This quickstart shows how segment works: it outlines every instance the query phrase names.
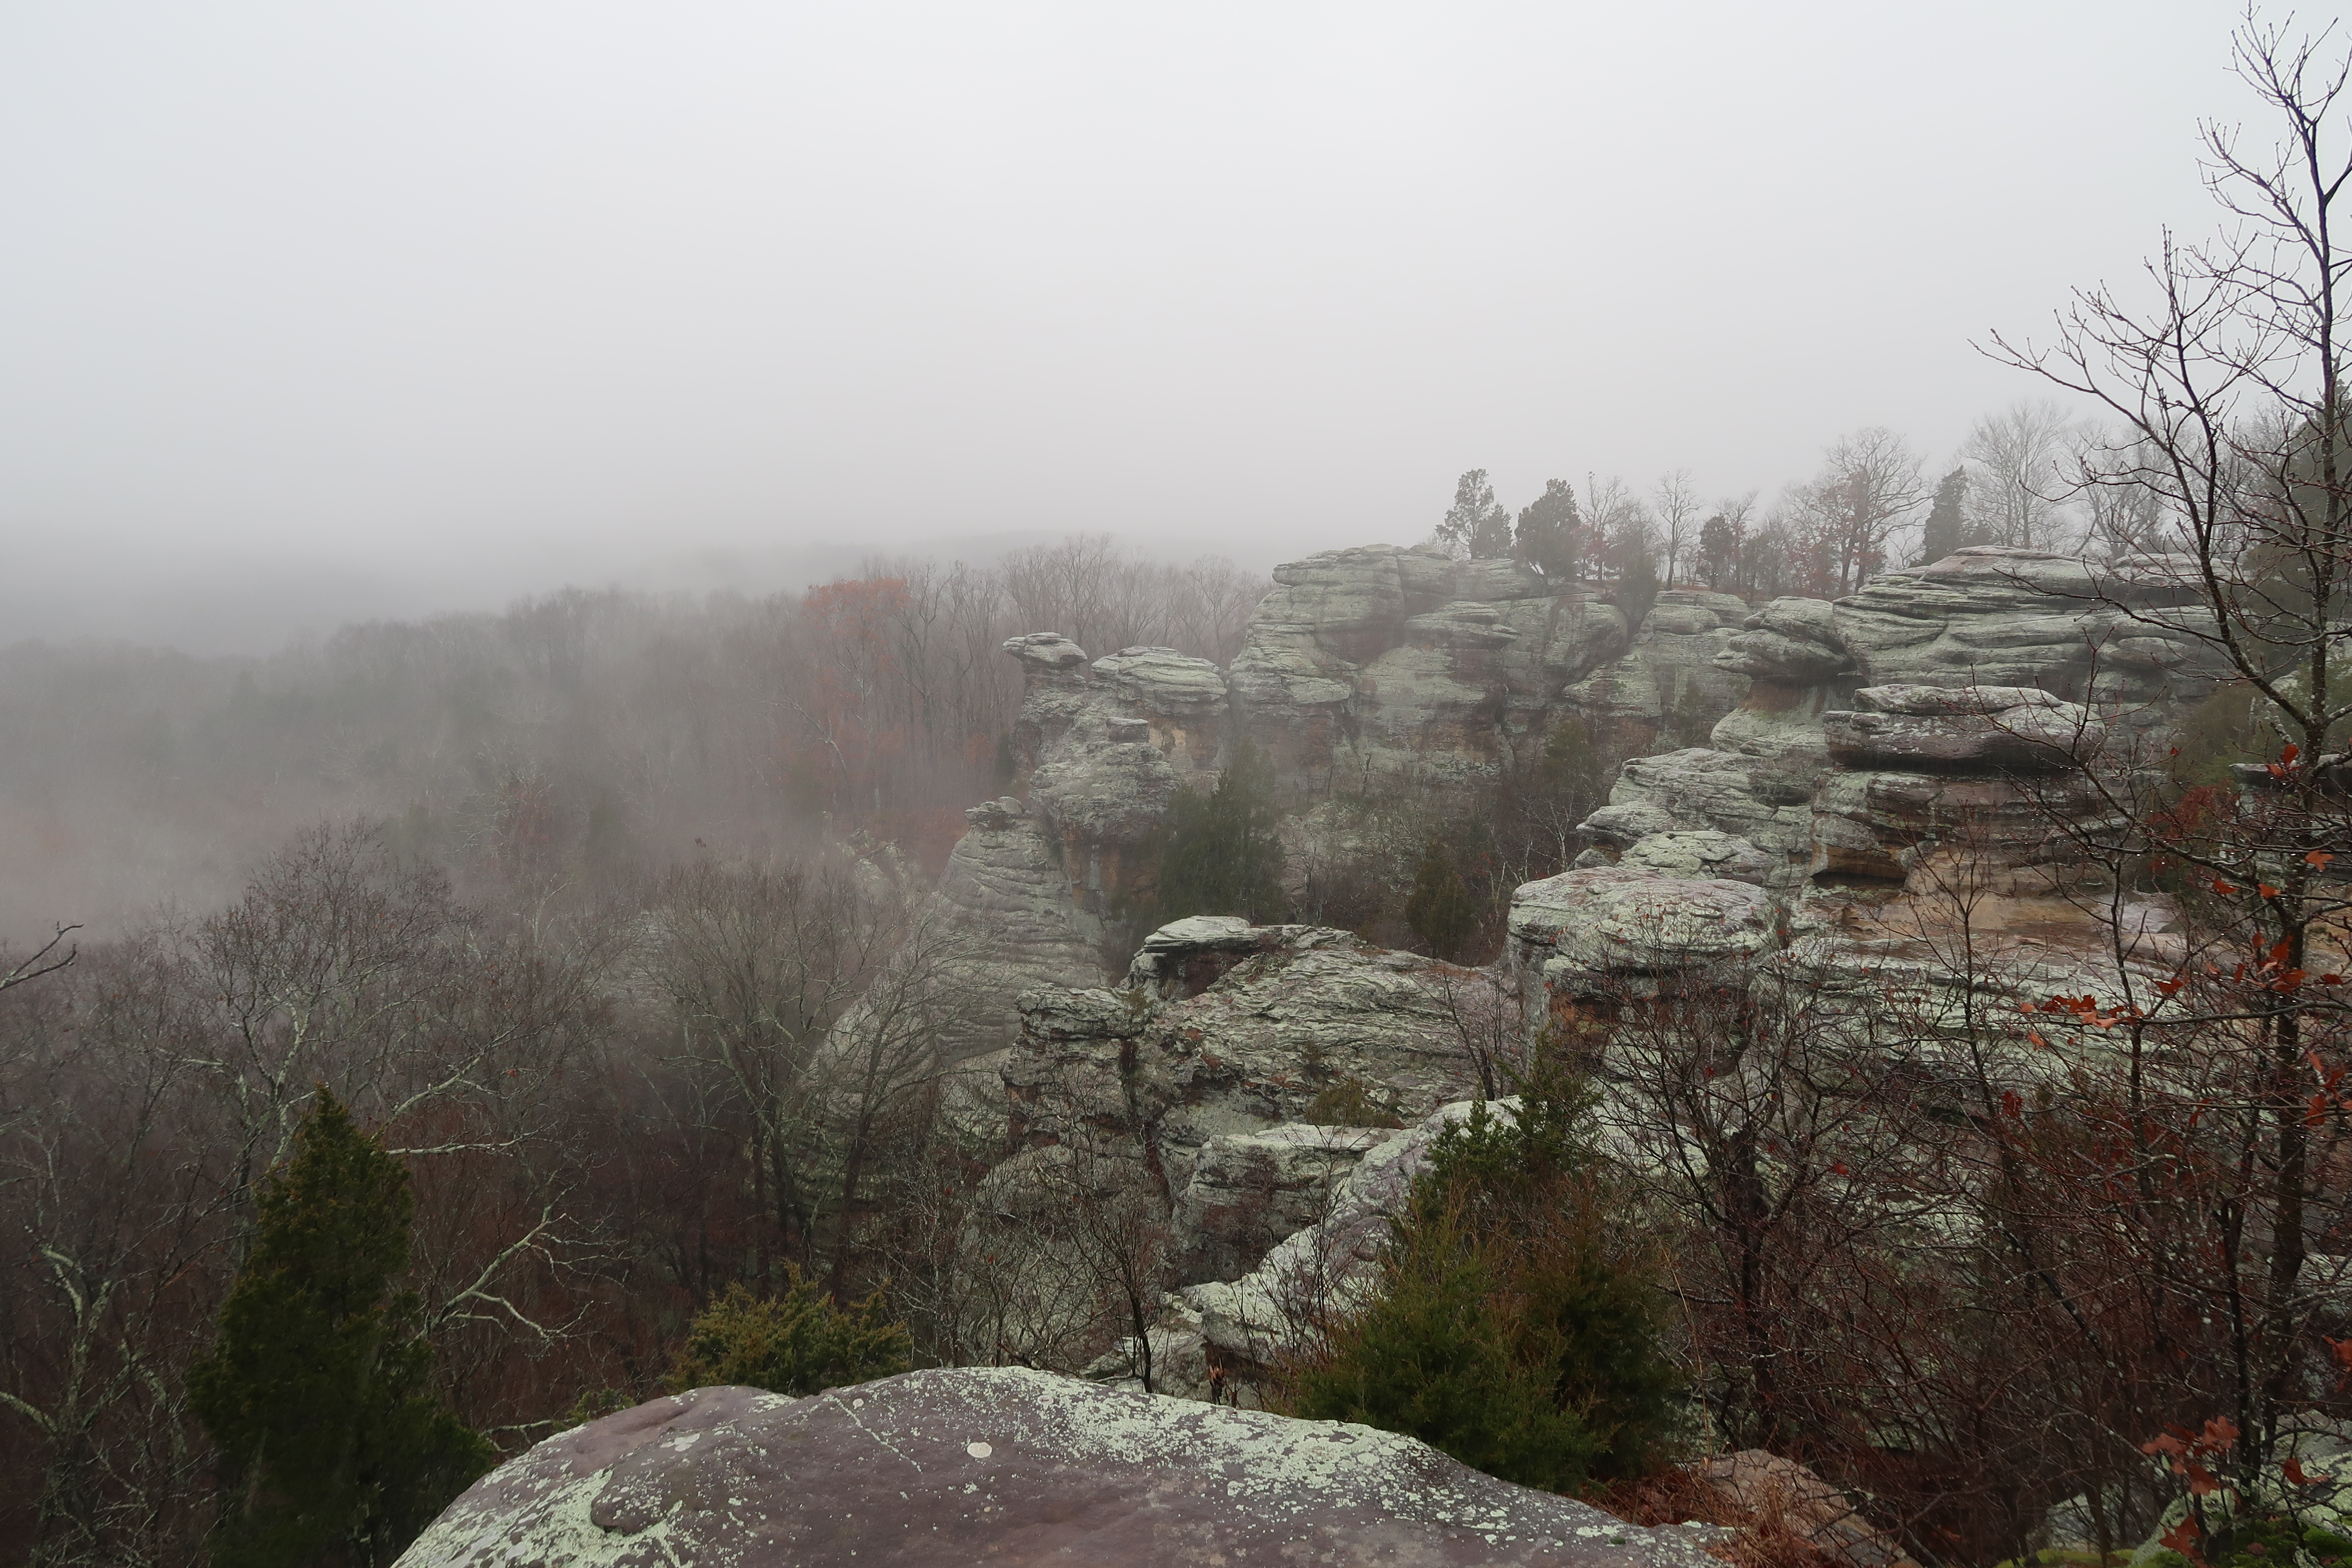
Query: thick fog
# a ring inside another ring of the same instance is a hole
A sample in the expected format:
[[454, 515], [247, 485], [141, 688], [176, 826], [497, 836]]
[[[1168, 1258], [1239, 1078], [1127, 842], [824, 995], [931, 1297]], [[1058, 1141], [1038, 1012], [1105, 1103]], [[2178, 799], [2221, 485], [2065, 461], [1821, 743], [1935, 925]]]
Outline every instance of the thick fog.
[[2223, 0], [1896, 9], [1876, 5], [131, 5], [94, 3], [0, 10], [0, 521], [10, 544], [0, 638], [94, 633], [254, 652], [353, 616], [480, 606], [565, 583], [783, 586], [832, 574], [863, 546], [1103, 530], [1176, 556], [1221, 548], [1250, 566], [1337, 543], [1425, 537], [1463, 468], [1486, 467], [1511, 506], [1554, 477], [1688, 469], [1708, 494], [1787, 483], [1841, 430], [1892, 426], [1935, 459], [1985, 410], [2032, 390], [1970, 353], [1970, 335], [2043, 321], [2068, 285], [2126, 274], [2164, 223], [2206, 211], [2193, 178], [2195, 116], [2236, 113]]

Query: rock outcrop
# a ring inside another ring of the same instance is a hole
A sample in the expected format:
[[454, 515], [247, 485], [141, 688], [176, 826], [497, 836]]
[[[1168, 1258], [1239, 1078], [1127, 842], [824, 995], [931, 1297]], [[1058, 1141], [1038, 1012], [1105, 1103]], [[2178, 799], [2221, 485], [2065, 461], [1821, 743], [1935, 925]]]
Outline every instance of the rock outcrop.
[[1231, 667], [1229, 684], [1235, 718], [1251, 740], [1273, 758], [1286, 791], [1301, 798], [1355, 789], [1377, 773], [1415, 770], [1440, 777], [1491, 770], [1508, 762], [1560, 705], [1559, 692], [1628, 652], [1632, 640], [1622, 613], [1583, 588], [1563, 588], [1507, 560], [1455, 562], [1432, 547], [1373, 546], [1330, 552], [1276, 568], [1276, 587], [1257, 609], [1245, 647]]
[[2126, 563], [2102, 571], [2079, 559], [2028, 550], [1973, 546], [1931, 564], [1883, 574], [1849, 597], [1832, 602], [1783, 597], [1750, 615], [1717, 659], [1723, 670], [1750, 679], [1743, 708], [1718, 725], [1710, 742], [1718, 749], [1761, 756], [1822, 752], [1821, 717], [1830, 710], [1853, 710], [1853, 694], [1864, 687], [2027, 688], [2149, 724], [2212, 690], [2213, 670], [2191, 634], [2206, 622], [2180, 575]]
[[1318, 1223], [1329, 1213], [1340, 1188], [1367, 1153], [1404, 1134], [1392, 1129], [1282, 1123], [1259, 1132], [1224, 1134], [1202, 1145], [1175, 1209], [1172, 1283], [1232, 1279], [1256, 1267], [1278, 1243]]
[[1572, 1564], [1581, 1568], [1707, 1568], [1695, 1540], [1675, 1527], [1634, 1527], [1579, 1501], [1494, 1479], [1398, 1434], [1129, 1393], [1021, 1368], [921, 1371], [798, 1400], [723, 1386], [654, 1401], [550, 1438], [475, 1483], [401, 1557], [400, 1568], [670, 1568], [679, 1563], [776, 1568], [804, 1564], [928, 1568], [945, 1563], [1173, 1564], [1295, 1562], [1449, 1565]]
[[1532, 979], [1538, 978], [1555, 1004], [1622, 994], [1655, 976], [1747, 963], [1777, 943], [1778, 909], [1769, 894], [1754, 882], [1682, 875], [1623, 865], [1574, 870], [1520, 887], [1514, 895], [1508, 921], [1510, 966]]
[[[1182, 1192], [1211, 1141], [1298, 1121], [1324, 1091], [1346, 1087], [1410, 1120], [1475, 1088], [1477, 1069], [1466, 1037], [1507, 1005], [1494, 975], [1375, 946], [1349, 932], [1303, 926], [1250, 928], [1218, 922], [1181, 922], [1149, 938], [1124, 990], [1043, 988], [1021, 995], [1022, 1036], [1003, 1069], [1022, 1139], [1041, 1143], [1085, 1134], [1145, 1147], [1174, 1194]], [[1188, 991], [1181, 975], [1215, 975]]]
[[[1379, 1259], [1391, 1234], [1390, 1218], [1402, 1213], [1436, 1137], [1444, 1128], [1472, 1116], [1478, 1102], [1465, 1100], [1440, 1106], [1409, 1128], [1372, 1144], [1330, 1194], [1320, 1215], [1273, 1246], [1248, 1271], [1183, 1286], [1179, 1294], [1208, 1344], [1246, 1377], [1251, 1370], [1273, 1365], [1326, 1315], [1356, 1300], [1376, 1278]], [[1490, 1114], [1511, 1117], [1518, 1102], [1509, 1099], [1488, 1102]]]
[[1705, 739], [1716, 722], [1742, 701], [1749, 683], [1746, 676], [1718, 661], [1751, 611], [1738, 595], [1695, 589], [1669, 589], [1659, 594], [1624, 654], [1559, 692], [1557, 702], [1586, 722], [1589, 733], [1625, 750], [1645, 751]]

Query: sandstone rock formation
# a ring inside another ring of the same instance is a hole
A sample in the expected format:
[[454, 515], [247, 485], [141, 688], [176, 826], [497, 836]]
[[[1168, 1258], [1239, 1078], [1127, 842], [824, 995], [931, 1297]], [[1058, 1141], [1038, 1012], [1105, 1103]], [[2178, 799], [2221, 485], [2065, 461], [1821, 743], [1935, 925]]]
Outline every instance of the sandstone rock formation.
[[[1003, 1069], [1022, 1138], [1045, 1143], [1087, 1132], [1146, 1147], [1174, 1194], [1192, 1180], [1202, 1149], [1213, 1140], [1297, 1121], [1324, 1089], [1351, 1084], [1409, 1120], [1470, 1091], [1477, 1070], [1465, 1034], [1503, 1005], [1494, 976], [1374, 946], [1349, 932], [1303, 926], [1248, 928], [1213, 921], [1179, 923], [1149, 938], [1125, 990], [1041, 988], [1021, 995], [1022, 1036]], [[1215, 975], [1192, 992], [1177, 975]]]
[[1617, 866], [1574, 870], [1517, 889], [1509, 913], [1510, 967], [1538, 978], [1555, 1001], [1571, 1001], [1603, 992], [1617, 994], [1650, 976], [1749, 961], [1776, 943], [1777, 909], [1766, 890], [1751, 882], [1708, 877], [1686, 877], [1639, 867]]
[[1230, 689], [1235, 718], [1254, 742], [1272, 755], [1286, 789], [1299, 798], [1356, 788], [1371, 773], [1415, 769], [1441, 777], [1490, 769], [1507, 761], [1558, 705], [1559, 692], [1629, 650], [1631, 638], [1622, 612], [1582, 588], [1563, 589], [1514, 562], [1454, 562], [1432, 547], [1371, 547], [1329, 552], [1275, 569], [1276, 586], [1258, 608], [1245, 646], [1230, 668]]
[[[1440, 1106], [1409, 1128], [1372, 1144], [1331, 1193], [1320, 1216], [1277, 1243], [1247, 1272], [1184, 1286], [1177, 1294], [1198, 1321], [1198, 1332], [1232, 1365], [1245, 1371], [1272, 1365], [1326, 1313], [1355, 1300], [1376, 1276], [1378, 1259], [1391, 1234], [1389, 1218], [1402, 1212], [1439, 1131], [1472, 1115], [1478, 1102], [1464, 1100]], [[1517, 1101], [1507, 1099], [1487, 1102], [1491, 1115], [1515, 1115]]]
[[1748, 678], [1718, 661], [1751, 611], [1738, 595], [1695, 589], [1670, 589], [1660, 593], [1623, 655], [1560, 691], [1556, 700], [1586, 721], [1590, 732], [1629, 749], [1652, 750], [1662, 744], [1701, 740], [1720, 718], [1738, 706], [1748, 691]]
[[1453, 1565], [1576, 1564], [1582, 1568], [1706, 1568], [1708, 1561], [1680, 1530], [1633, 1526], [1575, 1500], [1497, 1481], [1400, 1435], [1122, 1392], [1024, 1368], [921, 1371], [794, 1401], [742, 1388], [708, 1388], [644, 1405], [550, 1438], [473, 1485], [400, 1558], [401, 1568], [668, 1568], [679, 1563], [766, 1568], [823, 1563], [931, 1568], [946, 1563], [1160, 1564], [1269, 1562]]
[[1321, 1221], [1330, 1210], [1339, 1189], [1367, 1153], [1404, 1134], [1393, 1129], [1283, 1123], [1260, 1131], [1220, 1135], [1202, 1146], [1175, 1210], [1174, 1282], [1232, 1279], [1256, 1267], [1276, 1245]]

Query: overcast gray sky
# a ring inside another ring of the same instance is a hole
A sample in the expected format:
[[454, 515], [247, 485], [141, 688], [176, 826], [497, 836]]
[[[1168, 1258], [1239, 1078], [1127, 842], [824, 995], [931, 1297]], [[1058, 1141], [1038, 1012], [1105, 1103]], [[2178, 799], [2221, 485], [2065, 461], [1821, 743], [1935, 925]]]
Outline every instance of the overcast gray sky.
[[626, 578], [715, 547], [755, 553], [1083, 527], [1262, 562], [1340, 544], [1425, 536], [1462, 468], [1485, 466], [1514, 505], [1550, 477], [1689, 468], [1710, 493], [1797, 479], [1838, 431], [1885, 423], [1941, 458], [1977, 414], [2034, 389], [1970, 353], [1970, 336], [2042, 322], [2071, 284], [2127, 275], [2166, 224], [2210, 226], [2194, 163], [2197, 117], [2249, 112], [2224, 65], [2235, 5], [2220, 0], [2050, 0], [1955, 5], [1652, 0], [1646, 4], [698, 4], [13, 2], [0, 11], [0, 518], [10, 546], [0, 637], [90, 629], [233, 646], [349, 614], [493, 602], [520, 589]]

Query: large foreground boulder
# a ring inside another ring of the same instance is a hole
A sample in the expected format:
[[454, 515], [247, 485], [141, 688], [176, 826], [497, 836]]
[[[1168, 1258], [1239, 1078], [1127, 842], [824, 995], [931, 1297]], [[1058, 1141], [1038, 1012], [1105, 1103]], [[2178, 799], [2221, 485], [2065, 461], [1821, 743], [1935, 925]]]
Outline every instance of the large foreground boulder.
[[1244, 1563], [1587, 1564], [1612, 1568], [1713, 1568], [1682, 1531], [1630, 1525], [1585, 1504], [1487, 1478], [1412, 1439], [1349, 1424], [1313, 1422], [1107, 1389], [1045, 1373], [1009, 1368], [924, 1371], [797, 1400], [728, 1386], [650, 1402], [547, 1440], [474, 1485], [402, 1556], [399, 1568], [671, 1568], [677, 1563], [771, 1568], [806, 1564], [881, 1565], [1082, 1563], [1109, 1565]]

